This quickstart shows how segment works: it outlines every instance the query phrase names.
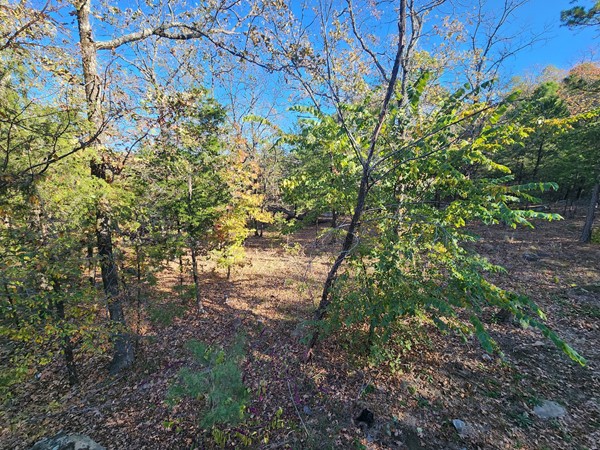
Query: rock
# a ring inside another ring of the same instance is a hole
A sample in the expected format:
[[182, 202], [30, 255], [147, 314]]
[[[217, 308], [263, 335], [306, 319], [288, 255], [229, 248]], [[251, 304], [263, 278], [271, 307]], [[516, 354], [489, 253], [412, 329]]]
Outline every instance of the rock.
[[529, 253], [525, 252], [527, 253], [523, 253], [522, 257], [526, 260], [529, 261], [534, 262], [539, 260], [540, 258], [541, 257], [537, 254], [533, 253]]
[[542, 419], [546, 419], [557, 418], [563, 417], [566, 413], [565, 408], [553, 401], [546, 400], [542, 402], [542, 404], [535, 406], [533, 411], [536, 416]]
[[460, 436], [461, 434], [461, 436], [465, 434], [467, 430], [467, 424], [463, 421], [459, 419], [453, 419], [452, 422], [453, 425], [457, 431]]
[[98, 444], [89, 437], [85, 435], [77, 434], [72, 434], [68, 435], [64, 432], [60, 432], [55, 437], [44, 439], [36, 443], [30, 450], [107, 450]]
[[467, 438], [467, 437], [472, 438], [476, 437], [479, 433], [478, 426], [467, 423], [459, 419], [453, 419], [452, 423], [458, 434], [462, 439]]
[[300, 340], [305, 337], [310, 330], [310, 328], [307, 322], [305, 321], [300, 321], [296, 326], [292, 332], [292, 337], [293, 337]]
[[359, 423], [363, 423], [367, 425], [367, 427], [371, 427], [374, 423], [374, 416], [373, 412], [372, 412], [366, 408], [365, 408], [355, 420]]

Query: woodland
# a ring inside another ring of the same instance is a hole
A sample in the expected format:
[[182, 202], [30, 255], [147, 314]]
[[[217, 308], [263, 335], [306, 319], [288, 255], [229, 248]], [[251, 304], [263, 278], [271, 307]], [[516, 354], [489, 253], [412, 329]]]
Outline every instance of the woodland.
[[[600, 202], [600, 63], [591, 57], [564, 68], [548, 66], [528, 75], [509, 76], [506, 68], [520, 51], [542, 44], [546, 36], [515, 24], [529, 1], [371, 0], [213, 0], [201, 1], [0, 0], [0, 449], [245, 449], [597, 449], [600, 438], [600, 230], [595, 219]], [[555, 23], [574, 32], [600, 29], [600, 1], [566, 2]]]

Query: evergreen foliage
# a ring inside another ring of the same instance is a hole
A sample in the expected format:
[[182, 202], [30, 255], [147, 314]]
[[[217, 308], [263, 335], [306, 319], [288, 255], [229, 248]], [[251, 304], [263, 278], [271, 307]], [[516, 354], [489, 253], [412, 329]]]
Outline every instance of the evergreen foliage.
[[198, 366], [194, 368], [184, 368], [179, 371], [178, 380], [170, 387], [167, 398], [171, 405], [183, 398], [188, 398], [204, 401], [204, 408], [200, 415], [200, 425], [207, 430], [216, 425], [235, 425], [244, 419], [246, 406], [249, 400], [248, 388], [244, 385], [240, 365], [244, 357], [244, 336], [238, 336], [232, 346], [226, 349], [209, 346], [199, 341], [191, 341], [186, 345]]

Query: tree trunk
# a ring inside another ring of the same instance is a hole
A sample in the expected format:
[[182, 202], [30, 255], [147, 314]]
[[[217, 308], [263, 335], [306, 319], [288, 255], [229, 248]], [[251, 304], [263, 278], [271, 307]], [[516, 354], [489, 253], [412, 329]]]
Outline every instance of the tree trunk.
[[569, 196], [571, 192], [572, 188], [572, 186], [568, 187], [570, 188], [567, 188], [565, 195], [563, 199], [565, 202], [565, 203], [563, 211], [563, 216], [567, 216], [568, 205], [569, 201]]
[[91, 286], [95, 288], [96, 282], [96, 265], [94, 259], [94, 246], [90, 241], [87, 246], [88, 273], [89, 281]]
[[[180, 289], [182, 289], [184, 284], [184, 271], [183, 256], [180, 252], [178, 256], [179, 274], [179, 283]], [[177, 223], [177, 231], [179, 237], [182, 233], [181, 224], [178, 218]], [[183, 293], [183, 289], [179, 292]]]
[[[318, 322], [324, 318], [328, 307], [331, 302], [331, 289], [337, 276], [337, 273], [341, 265], [351, 250], [355, 240], [355, 234], [357, 230], [359, 222], [363, 212], [368, 191], [368, 171], [365, 167], [360, 183], [355, 210], [350, 223], [348, 229], [342, 248], [329, 272], [324, 285], [320, 302], [318, 307], [314, 314], [314, 321]], [[318, 330], [315, 330], [310, 340], [306, 357], [307, 361], [311, 357], [312, 351], [318, 340], [319, 336]]]
[[141, 288], [141, 274], [142, 266], [141, 261], [140, 244], [136, 242], [135, 246], [136, 262], [136, 276], [137, 280], [136, 295], [136, 308], [137, 312], [136, 329], [136, 346], [138, 345], [140, 332], [141, 314], [142, 295]]
[[593, 221], [594, 223], [596, 205], [598, 204], [600, 195], [600, 183], [598, 183], [594, 186], [593, 190], [589, 205], [585, 223], [580, 239], [580, 243], [588, 243], [591, 241], [592, 233]]
[[113, 334], [113, 359], [110, 366], [111, 375], [117, 373], [121, 370], [128, 367], [133, 363], [134, 357], [134, 350], [131, 338], [127, 332], [121, 296], [120, 293], [117, 266], [114, 260], [112, 241], [112, 231], [108, 215], [100, 208], [97, 214], [97, 230], [98, 252], [100, 263], [103, 286], [107, 301], [109, 317], [113, 324], [114, 329]]
[[184, 283], [184, 273], [183, 256], [180, 254], [178, 258], [179, 268], [179, 284], [180, 288], [182, 288]]
[[200, 287], [199, 274], [197, 260], [197, 255], [194, 243], [190, 246], [192, 262], [192, 268], [193, 278], [195, 289], [195, 295], [197, 307], [199, 313], [203, 313], [204, 311], [202, 303]]
[[531, 178], [532, 178], [534, 181], [536, 177], [541, 163], [543, 152], [544, 142], [543, 138], [539, 145], [536, 156], [536, 160], [532, 174]]
[[[114, 261], [109, 211], [102, 205], [98, 205], [96, 227], [97, 245], [104, 290], [107, 300], [110, 319], [115, 326], [113, 358], [109, 371], [113, 374], [132, 365], [134, 358], [133, 346], [130, 337], [126, 332], [126, 323], [119, 291], [119, 283], [117, 267]], [[97, 131], [103, 126], [100, 104], [101, 96], [101, 83], [98, 75], [97, 64], [97, 49], [93, 39], [90, 18], [90, 0], [82, 0], [77, 6], [76, 15], [77, 15], [87, 108], [88, 119]], [[101, 144], [99, 140], [95, 145], [99, 150], [99, 161], [91, 160], [91, 175], [108, 182], [112, 181], [106, 152], [99, 148]]]
[[[65, 319], [65, 314], [64, 301], [62, 299], [55, 301], [55, 306], [60, 329], [62, 334], [61, 345], [65, 359], [65, 367], [66, 365], [68, 380], [71, 387], [79, 383], [78, 375], [74, 359], [73, 346], [70, 338], [64, 329]], [[60, 285], [57, 279], [53, 283], [54, 291], [58, 294], [60, 294]]]
[[[337, 277], [338, 271], [354, 245], [356, 233], [364, 210], [369, 189], [369, 182], [373, 169], [372, 164], [379, 136], [385, 120], [389, 104], [394, 92], [400, 67], [404, 52], [404, 44], [406, 28], [406, 0], [400, 0], [398, 27], [398, 45], [393, 68], [376, 125], [371, 136], [370, 143], [366, 160], [362, 161], [362, 174], [355, 207], [342, 248], [329, 272], [324, 285], [320, 302], [318, 307], [314, 314], [314, 320], [318, 322], [323, 319], [331, 302], [331, 289]], [[310, 339], [305, 361], [309, 361], [312, 355], [312, 350], [318, 341], [319, 333], [317, 328]]]
[[[204, 311], [202, 303], [200, 287], [199, 274], [197, 260], [196, 243], [192, 236], [190, 238], [190, 247], [192, 262], [192, 270], [193, 278], [195, 289], [195, 295], [198, 313], [203, 313]], [[192, 174], [188, 174], [188, 208], [191, 214], [192, 207], [193, 191], [193, 181]]]

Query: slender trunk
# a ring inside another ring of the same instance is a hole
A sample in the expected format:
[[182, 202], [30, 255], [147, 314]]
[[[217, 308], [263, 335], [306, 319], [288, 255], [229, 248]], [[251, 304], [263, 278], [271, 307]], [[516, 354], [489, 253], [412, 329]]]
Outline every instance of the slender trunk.
[[[404, 44], [406, 28], [406, 0], [400, 0], [398, 27], [398, 45], [391, 76], [379, 114], [377, 123], [373, 131], [366, 160], [362, 164], [362, 174], [355, 207], [342, 248], [329, 272], [324, 285], [320, 302], [318, 307], [314, 314], [314, 320], [318, 322], [323, 319], [331, 302], [331, 289], [337, 277], [338, 270], [350, 252], [355, 242], [355, 236], [364, 210], [369, 189], [369, 181], [372, 169], [372, 164], [379, 136], [384, 124], [389, 104], [394, 92], [404, 52]], [[318, 328], [313, 334], [310, 340], [305, 360], [309, 360], [312, 355], [312, 350], [318, 340], [319, 335]], [[407, 73], [403, 73], [404, 78]]]
[[204, 312], [201, 296], [199, 274], [197, 260], [197, 255], [195, 245], [192, 243], [190, 246], [192, 262], [192, 268], [193, 278], [195, 289], [195, 295], [198, 312], [200, 313]]
[[138, 243], [135, 244], [136, 262], [136, 273], [137, 277], [136, 298], [137, 319], [136, 328], [136, 334], [139, 340], [141, 317], [141, 302], [142, 304], [141, 295], [141, 260], [140, 247]]
[[[201, 296], [199, 275], [197, 259], [196, 244], [194, 237], [190, 237], [190, 247], [192, 262], [192, 270], [193, 278], [195, 289], [195, 295], [198, 313], [204, 312]], [[191, 172], [188, 176], [188, 208], [191, 212], [192, 207], [193, 191], [193, 180]]]
[[337, 225], [338, 219], [337, 221], [338, 215], [335, 209], [333, 209], [332, 212], [332, 216], [331, 227], [335, 229], [336, 227], [337, 229]]
[[[65, 329], [65, 314], [64, 301], [61, 299], [55, 302], [56, 313], [59, 321], [59, 325], [62, 335], [61, 342], [61, 346], [65, 359], [65, 364], [67, 371], [68, 380], [70, 385], [73, 386], [79, 383], [78, 375], [74, 359], [73, 346], [70, 337]], [[53, 283], [54, 291], [60, 296], [60, 283], [55, 279]]]
[[[179, 273], [179, 284], [180, 288], [182, 288], [184, 283], [184, 271], [183, 256], [181, 253], [178, 255]], [[181, 236], [182, 233], [181, 224], [179, 220], [177, 220], [177, 228], [178, 236]]]
[[253, 219], [254, 225], [254, 233], [255, 237], [259, 237], [260, 236], [259, 231], [259, 224], [257, 219]]
[[569, 196], [572, 189], [572, 186], [570, 186], [566, 191], [565, 195], [563, 199], [565, 203], [563, 211], [563, 216], [567, 217], [567, 213], [569, 201]]
[[521, 161], [519, 165], [518, 171], [516, 176], [516, 180], [515, 180], [517, 184], [521, 184], [523, 180], [524, 172], [524, 163]]
[[183, 287], [184, 281], [184, 272], [183, 257], [180, 253], [178, 260], [179, 260], [179, 283], [180, 287]]
[[[96, 232], [98, 253], [104, 290], [107, 301], [110, 319], [115, 327], [113, 357], [109, 371], [113, 374], [132, 365], [134, 358], [133, 348], [130, 336], [126, 332], [127, 328], [120, 295], [118, 274], [113, 255], [112, 232], [110, 221], [109, 209], [99, 204], [97, 210]], [[93, 39], [90, 17], [90, 0], [83, 0], [77, 4], [76, 12], [78, 24], [88, 119], [97, 131], [103, 127], [103, 120], [100, 107], [101, 99], [101, 85], [97, 67], [97, 49]], [[108, 154], [100, 148], [101, 141], [95, 144], [99, 151], [98, 160], [92, 160], [90, 164], [92, 176], [108, 182], [112, 182], [112, 174]]]
[[600, 193], [600, 183], [598, 183], [594, 186], [593, 190], [589, 205], [585, 223], [580, 239], [580, 243], [588, 243], [591, 241], [592, 233], [592, 229], [595, 216], [595, 210], [597, 205], [599, 201]]
[[[365, 167], [360, 183], [355, 210], [353, 215], [341, 250], [329, 271], [324, 285], [320, 302], [318, 307], [314, 314], [314, 320], [318, 322], [324, 318], [327, 309], [331, 301], [331, 289], [337, 276], [337, 272], [352, 248], [355, 240], [355, 234], [357, 230], [359, 222], [363, 212], [367, 194], [368, 194], [368, 171]], [[316, 329], [310, 340], [306, 359], [310, 358], [312, 350], [319, 338], [319, 333]]]
[[372, 318], [369, 324], [369, 328], [367, 338], [366, 353], [369, 354], [373, 345], [374, 341], [375, 329], [375, 322], [374, 318]]
[[536, 177], [540, 166], [543, 153], [544, 140], [542, 139], [540, 143], [537, 151], [536, 160], [532, 174], [532, 178], [534, 181]]
[[94, 259], [94, 245], [90, 242], [87, 246], [88, 273], [89, 280], [91, 287], [95, 287], [96, 283], [95, 278], [96, 280], [96, 265]]

